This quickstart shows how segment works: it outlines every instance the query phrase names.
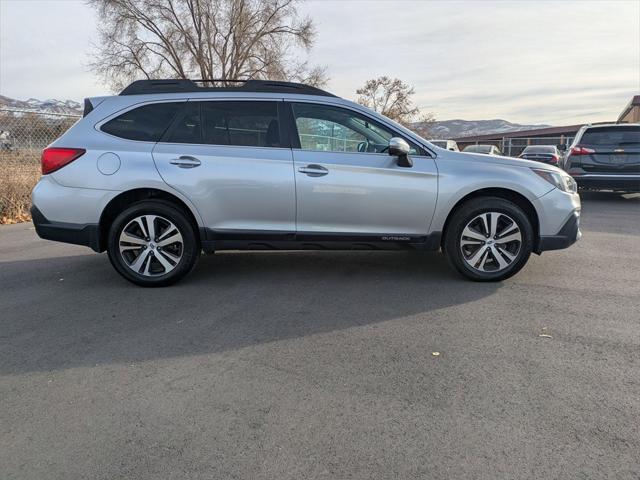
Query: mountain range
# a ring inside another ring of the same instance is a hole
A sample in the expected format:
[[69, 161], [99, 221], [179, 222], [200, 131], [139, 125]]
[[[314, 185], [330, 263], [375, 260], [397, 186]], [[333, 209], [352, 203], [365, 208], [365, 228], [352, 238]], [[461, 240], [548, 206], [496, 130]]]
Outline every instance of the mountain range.
[[[501, 119], [487, 120], [472, 120], [452, 119], [454, 120], [437, 121], [429, 125], [430, 137], [434, 139], [447, 139], [486, 134], [518, 131], [549, 127], [549, 125], [538, 124], [534, 125], [526, 125], [509, 122]], [[40, 100], [33, 98], [23, 101], [0, 95], [0, 110], [17, 110], [30, 112], [75, 115], [82, 115], [82, 104], [72, 100], [60, 100], [54, 99]], [[420, 131], [420, 123], [415, 123], [413, 127]]]
[[[526, 130], [530, 130], [550, 127], [550, 125], [540, 124], [528, 125], [513, 123], [502, 119], [484, 120], [472, 120], [452, 119], [454, 120], [437, 121], [428, 126], [431, 139], [449, 139], [487, 134], [502, 133]], [[414, 125], [418, 131], [420, 123]]]
[[71, 100], [58, 100], [54, 99], [40, 100], [33, 98], [24, 101], [14, 99], [0, 95], [0, 110], [16, 110], [25, 112], [44, 113], [62, 114], [71, 115], [82, 115], [83, 108], [81, 103]]

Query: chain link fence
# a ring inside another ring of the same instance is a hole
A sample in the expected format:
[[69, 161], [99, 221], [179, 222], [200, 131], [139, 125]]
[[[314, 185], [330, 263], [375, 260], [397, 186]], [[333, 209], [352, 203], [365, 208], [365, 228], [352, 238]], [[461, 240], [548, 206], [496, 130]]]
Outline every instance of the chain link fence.
[[29, 220], [30, 192], [40, 176], [40, 156], [42, 149], [61, 135], [77, 121], [81, 116], [77, 115], [46, 113], [37, 113], [28, 111], [7, 109], [0, 109], [0, 223], [10, 223]]

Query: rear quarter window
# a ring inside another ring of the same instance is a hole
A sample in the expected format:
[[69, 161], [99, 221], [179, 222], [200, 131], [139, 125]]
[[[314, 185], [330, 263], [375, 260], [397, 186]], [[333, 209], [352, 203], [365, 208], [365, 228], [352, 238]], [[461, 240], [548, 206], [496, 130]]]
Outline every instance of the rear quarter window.
[[609, 145], [632, 144], [640, 144], [640, 127], [607, 127], [603, 128], [597, 128], [586, 130], [581, 138], [579, 143], [585, 145]]
[[157, 142], [171, 123], [175, 116], [182, 107], [183, 103], [175, 102], [164, 103], [148, 104], [128, 111], [102, 125], [101, 130], [106, 133], [122, 138], [132, 140]]

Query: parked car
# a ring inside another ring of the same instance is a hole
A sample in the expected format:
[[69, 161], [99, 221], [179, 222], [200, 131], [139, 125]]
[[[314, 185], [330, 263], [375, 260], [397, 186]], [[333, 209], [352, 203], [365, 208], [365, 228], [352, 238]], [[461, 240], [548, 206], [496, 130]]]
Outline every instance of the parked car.
[[519, 158], [536, 161], [553, 165], [558, 166], [562, 157], [562, 154], [555, 145], [530, 145], [525, 148], [519, 156]]
[[107, 251], [111, 263], [124, 278], [142, 286], [170, 285], [192, 270], [201, 252], [234, 249], [320, 249], [443, 250], [452, 266], [469, 279], [494, 282], [518, 273], [533, 252], [566, 248], [579, 238], [580, 200], [571, 177], [555, 167], [519, 159], [465, 154], [435, 148], [415, 133], [369, 109], [313, 87], [292, 83], [250, 80], [233, 87], [204, 87], [190, 80], [149, 80], [134, 82], [116, 96], [86, 99], [83, 118], [42, 152], [42, 177], [34, 189], [32, 213], [35, 229], [42, 238], [89, 246], [97, 252]]
[[503, 154], [502, 153], [499, 148], [493, 145], [470, 145], [464, 148], [463, 152], [468, 153], [477, 153], [487, 155], [495, 155], [499, 156]]
[[456, 141], [452, 140], [429, 140], [430, 143], [438, 147], [443, 148], [447, 150], [459, 152], [459, 148]]
[[578, 132], [564, 160], [564, 168], [576, 181], [580, 188], [603, 190], [612, 190], [626, 192], [640, 192], [640, 124], [603, 124], [583, 126]]

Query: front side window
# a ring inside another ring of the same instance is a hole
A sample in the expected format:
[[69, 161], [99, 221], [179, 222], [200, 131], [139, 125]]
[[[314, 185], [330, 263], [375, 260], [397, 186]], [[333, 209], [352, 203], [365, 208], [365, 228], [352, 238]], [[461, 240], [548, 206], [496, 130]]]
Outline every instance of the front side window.
[[101, 126], [101, 130], [106, 133], [122, 138], [132, 140], [157, 142], [168, 127], [177, 113], [184, 104], [177, 102], [172, 102], [168, 103], [159, 103], [146, 105], [130, 110], [119, 116], [107, 122]]
[[[301, 150], [337, 152], [384, 153], [388, 148], [389, 139], [397, 135], [390, 130], [364, 116], [352, 111], [337, 107], [323, 105], [302, 103], [294, 103], [292, 105]], [[419, 148], [410, 142], [411, 148], [411, 154], [418, 154]]]

